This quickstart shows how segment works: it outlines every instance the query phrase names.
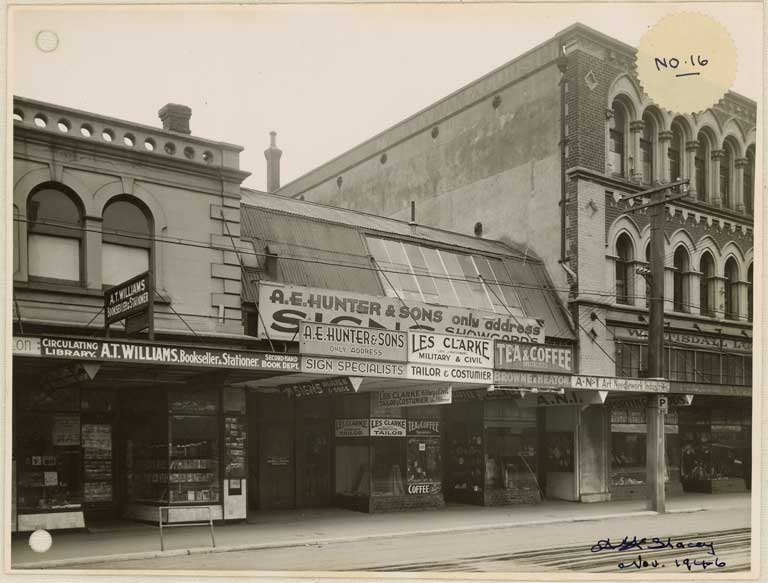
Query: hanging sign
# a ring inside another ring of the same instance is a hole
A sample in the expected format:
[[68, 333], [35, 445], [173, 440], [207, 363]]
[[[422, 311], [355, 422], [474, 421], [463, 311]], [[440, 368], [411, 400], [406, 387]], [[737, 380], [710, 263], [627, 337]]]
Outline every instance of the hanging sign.
[[494, 368], [506, 370], [537, 371], [572, 374], [574, 362], [572, 347], [568, 346], [547, 345], [495, 340], [494, 345]]
[[152, 288], [150, 273], [147, 271], [115, 286], [108, 288], [104, 293], [104, 304], [105, 326], [143, 312], [149, 308], [151, 300]]
[[360, 385], [362, 378], [358, 377], [332, 377], [334, 378], [320, 379], [287, 385], [282, 385], [278, 387], [281, 393], [287, 397], [296, 398], [319, 396], [325, 396], [339, 394], [347, 394], [356, 392]]
[[258, 337], [291, 341], [299, 341], [301, 321], [393, 330], [420, 330], [493, 339], [494, 338], [543, 343], [545, 335], [543, 321], [525, 317], [486, 311], [444, 306], [406, 300], [319, 288], [289, 285], [261, 281], [259, 285], [259, 322]]
[[[644, 409], [648, 407], [647, 398], [643, 397], [625, 398], [610, 399], [607, 404], [611, 408], [634, 409]], [[694, 395], [690, 394], [670, 394], [665, 396], [667, 397], [669, 406], [677, 407], [684, 406], [691, 406]]]
[[401, 390], [393, 390], [381, 391], [377, 393], [377, 403], [378, 407], [389, 408], [450, 404], [452, 401], [452, 393], [450, 385], [442, 387], [428, 387], [415, 389]]
[[300, 352], [305, 355], [329, 356], [406, 362], [407, 335], [405, 332], [328, 324], [305, 322], [300, 325], [299, 341], [300, 345]]
[[339, 438], [348, 437], [365, 437], [370, 435], [370, 420], [366, 418], [360, 419], [339, 419], [335, 420], [335, 437]]
[[406, 419], [401, 419], [378, 418], [374, 419], [370, 419], [370, 435], [374, 437], [404, 437], [406, 434]]

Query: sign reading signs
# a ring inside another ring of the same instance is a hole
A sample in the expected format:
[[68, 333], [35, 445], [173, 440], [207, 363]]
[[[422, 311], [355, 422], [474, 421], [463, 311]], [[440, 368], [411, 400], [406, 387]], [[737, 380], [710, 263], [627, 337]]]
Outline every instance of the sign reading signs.
[[370, 420], [366, 418], [361, 419], [339, 419], [335, 420], [335, 437], [339, 438], [348, 437], [366, 437], [370, 435]]
[[149, 271], [148, 271], [110, 288], [104, 292], [104, 309], [106, 326], [114, 322], [122, 320], [147, 310], [150, 304], [152, 291]]
[[350, 377], [332, 377], [334, 378], [320, 379], [287, 385], [283, 385], [278, 388], [282, 394], [288, 397], [296, 398], [354, 393], [360, 384], [355, 385]]
[[[298, 355], [266, 353], [249, 351], [124, 341], [111, 341], [83, 338], [40, 337], [35, 345], [39, 345], [40, 352], [33, 356], [91, 361], [138, 363], [144, 364], [171, 365], [252, 370], [274, 370], [296, 372], [300, 368]], [[26, 347], [34, 343], [25, 341], [34, 339], [23, 337], [16, 337], [12, 345]], [[32, 356], [29, 352], [25, 352], [24, 356]]]
[[539, 371], [569, 374], [573, 372], [573, 348], [568, 346], [561, 346], [502, 341], [496, 340], [495, 345], [495, 363], [494, 368], [508, 370]]
[[257, 337], [293, 341], [299, 340], [302, 321], [394, 330], [416, 329], [442, 333], [483, 338], [526, 341], [544, 343], [544, 327], [542, 322], [535, 319], [486, 311], [433, 305], [424, 303], [349, 292], [337, 292], [319, 288], [285, 285], [269, 282], [259, 282], [259, 302], [260, 324]]
[[390, 390], [378, 392], [378, 406], [386, 408], [405, 407], [428, 405], [435, 405], [450, 404], [452, 401], [452, 392], [449, 386], [443, 387], [433, 387], [404, 390]]
[[405, 362], [406, 356], [407, 334], [403, 332], [388, 330], [305, 322], [300, 325], [299, 341], [301, 354], [311, 355], [374, 359]]
[[404, 437], [406, 434], [406, 419], [376, 418], [374, 419], [370, 419], [370, 435], [376, 437]]

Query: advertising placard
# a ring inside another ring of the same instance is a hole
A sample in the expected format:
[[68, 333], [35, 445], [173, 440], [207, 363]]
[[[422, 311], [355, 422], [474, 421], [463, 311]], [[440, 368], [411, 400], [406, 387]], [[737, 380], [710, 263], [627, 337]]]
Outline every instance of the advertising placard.
[[303, 321], [395, 330], [422, 330], [446, 334], [543, 343], [545, 334], [543, 322], [532, 318], [488, 311], [436, 305], [406, 300], [357, 293], [275, 283], [261, 281], [259, 285], [259, 322], [258, 337], [291, 341], [299, 341], [300, 327]]
[[408, 362], [417, 363], [445, 365], [463, 367], [493, 368], [493, 341], [489, 339], [438, 334], [428, 332], [412, 331], [409, 333], [408, 356]]
[[530, 388], [571, 388], [571, 376], [564, 374], [537, 372], [495, 370], [493, 373], [493, 384], [509, 387]]
[[337, 375], [395, 378], [405, 378], [406, 364], [395, 362], [373, 361], [317, 357], [301, 356], [301, 373], [317, 373]]
[[440, 436], [441, 422], [437, 420], [413, 420], [409, 419], [407, 422], [407, 436]]
[[285, 385], [279, 387], [280, 392], [287, 397], [296, 398], [341, 394], [354, 393], [356, 389], [349, 377], [334, 377], [330, 378]]
[[378, 418], [374, 419], [370, 419], [370, 435], [373, 437], [404, 437], [406, 434], [406, 419], [401, 419]]
[[[633, 398], [621, 397], [608, 400], [606, 404], [613, 409], [617, 408], [626, 409], [645, 409], [648, 405], [647, 397], [638, 396]], [[693, 401], [694, 395], [669, 394], [667, 396], [669, 405], [673, 407], [690, 406]]]
[[350, 437], [366, 437], [370, 435], [370, 420], [366, 418], [361, 419], [339, 419], [335, 420], [335, 437], [339, 438]]
[[538, 371], [568, 374], [573, 372], [573, 348], [568, 346], [561, 346], [515, 342], [511, 342], [496, 340], [494, 350], [495, 357], [494, 368], [505, 370]]
[[378, 407], [389, 408], [450, 404], [452, 401], [452, 392], [449, 386], [443, 387], [428, 387], [415, 389], [401, 390], [390, 390], [378, 392], [377, 401]]
[[435, 495], [440, 493], [442, 484], [439, 482], [426, 482], [422, 483], [409, 483], [407, 486], [407, 494], [422, 494]]
[[299, 342], [301, 354], [306, 355], [327, 356], [383, 360], [404, 362], [406, 358], [407, 342], [407, 334], [403, 332], [388, 330], [307, 322], [303, 322], [300, 326]]
[[114, 322], [119, 321], [148, 309], [151, 299], [151, 285], [149, 272], [145, 272], [115, 286], [111, 287], [104, 292], [104, 306], [105, 322], [107, 326]]
[[607, 391], [566, 391], [562, 394], [549, 394], [527, 395], [523, 398], [517, 401], [518, 407], [547, 407], [573, 405], [582, 405], [600, 404], [604, 403], [607, 396]]

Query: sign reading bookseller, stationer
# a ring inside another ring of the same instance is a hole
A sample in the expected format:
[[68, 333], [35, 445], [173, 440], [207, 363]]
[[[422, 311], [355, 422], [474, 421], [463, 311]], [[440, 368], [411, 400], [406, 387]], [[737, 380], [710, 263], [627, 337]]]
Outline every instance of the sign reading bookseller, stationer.
[[426, 380], [436, 380], [460, 383], [491, 383], [493, 378], [493, 343], [491, 339], [472, 337], [447, 335], [418, 331], [409, 332], [407, 377], [411, 379]]
[[544, 343], [544, 327], [541, 321], [521, 315], [436, 305], [413, 301], [317, 288], [287, 285], [262, 281], [259, 285], [259, 326], [258, 337], [291, 341], [299, 341], [301, 322], [326, 323], [360, 327], [393, 330], [417, 329], [446, 334], [492, 339], [500, 339]]
[[[108, 334], [109, 325], [122, 320], [126, 320], [126, 327], [135, 332], [147, 327], [152, 328], [151, 314], [152, 282], [150, 272], [145, 272], [104, 291], [104, 305], [105, 327]], [[129, 325], [129, 318], [134, 323]]]
[[406, 362], [407, 333], [397, 331], [307, 322], [303, 322], [300, 327], [299, 341], [301, 354], [308, 355], [356, 358]]
[[573, 372], [573, 348], [569, 346], [544, 345], [518, 342], [511, 342], [496, 340], [494, 344], [494, 351], [495, 355], [494, 368], [504, 370], [537, 371], [569, 374]]

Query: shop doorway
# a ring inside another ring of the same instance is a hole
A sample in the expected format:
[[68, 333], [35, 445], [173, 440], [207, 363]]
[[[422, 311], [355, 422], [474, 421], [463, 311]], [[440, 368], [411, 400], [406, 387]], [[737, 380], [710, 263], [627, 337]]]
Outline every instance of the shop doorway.
[[81, 408], [80, 441], [82, 449], [83, 505], [86, 523], [101, 520], [113, 520], [118, 517], [121, 500], [120, 476], [117, 475], [118, 464], [114, 463], [117, 450], [117, 411], [116, 392], [107, 390], [85, 390], [81, 390]]
[[295, 466], [294, 443], [295, 419], [293, 401], [279, 395], [255, 394], [249, 396], [248, 405], [250, 452], [250, 483], [257, 486], [251, 490], [250, 505], [251, 509], [269, 510], [295, 508]]
[[332, 499], [331, 468], [331, 428], [329, 399], [308, 399], [297, 402], [296, 409], [297, 420], [296, 427], [296, 482], [297, 506], [304, 508], [312, 508], [330, 506]]

